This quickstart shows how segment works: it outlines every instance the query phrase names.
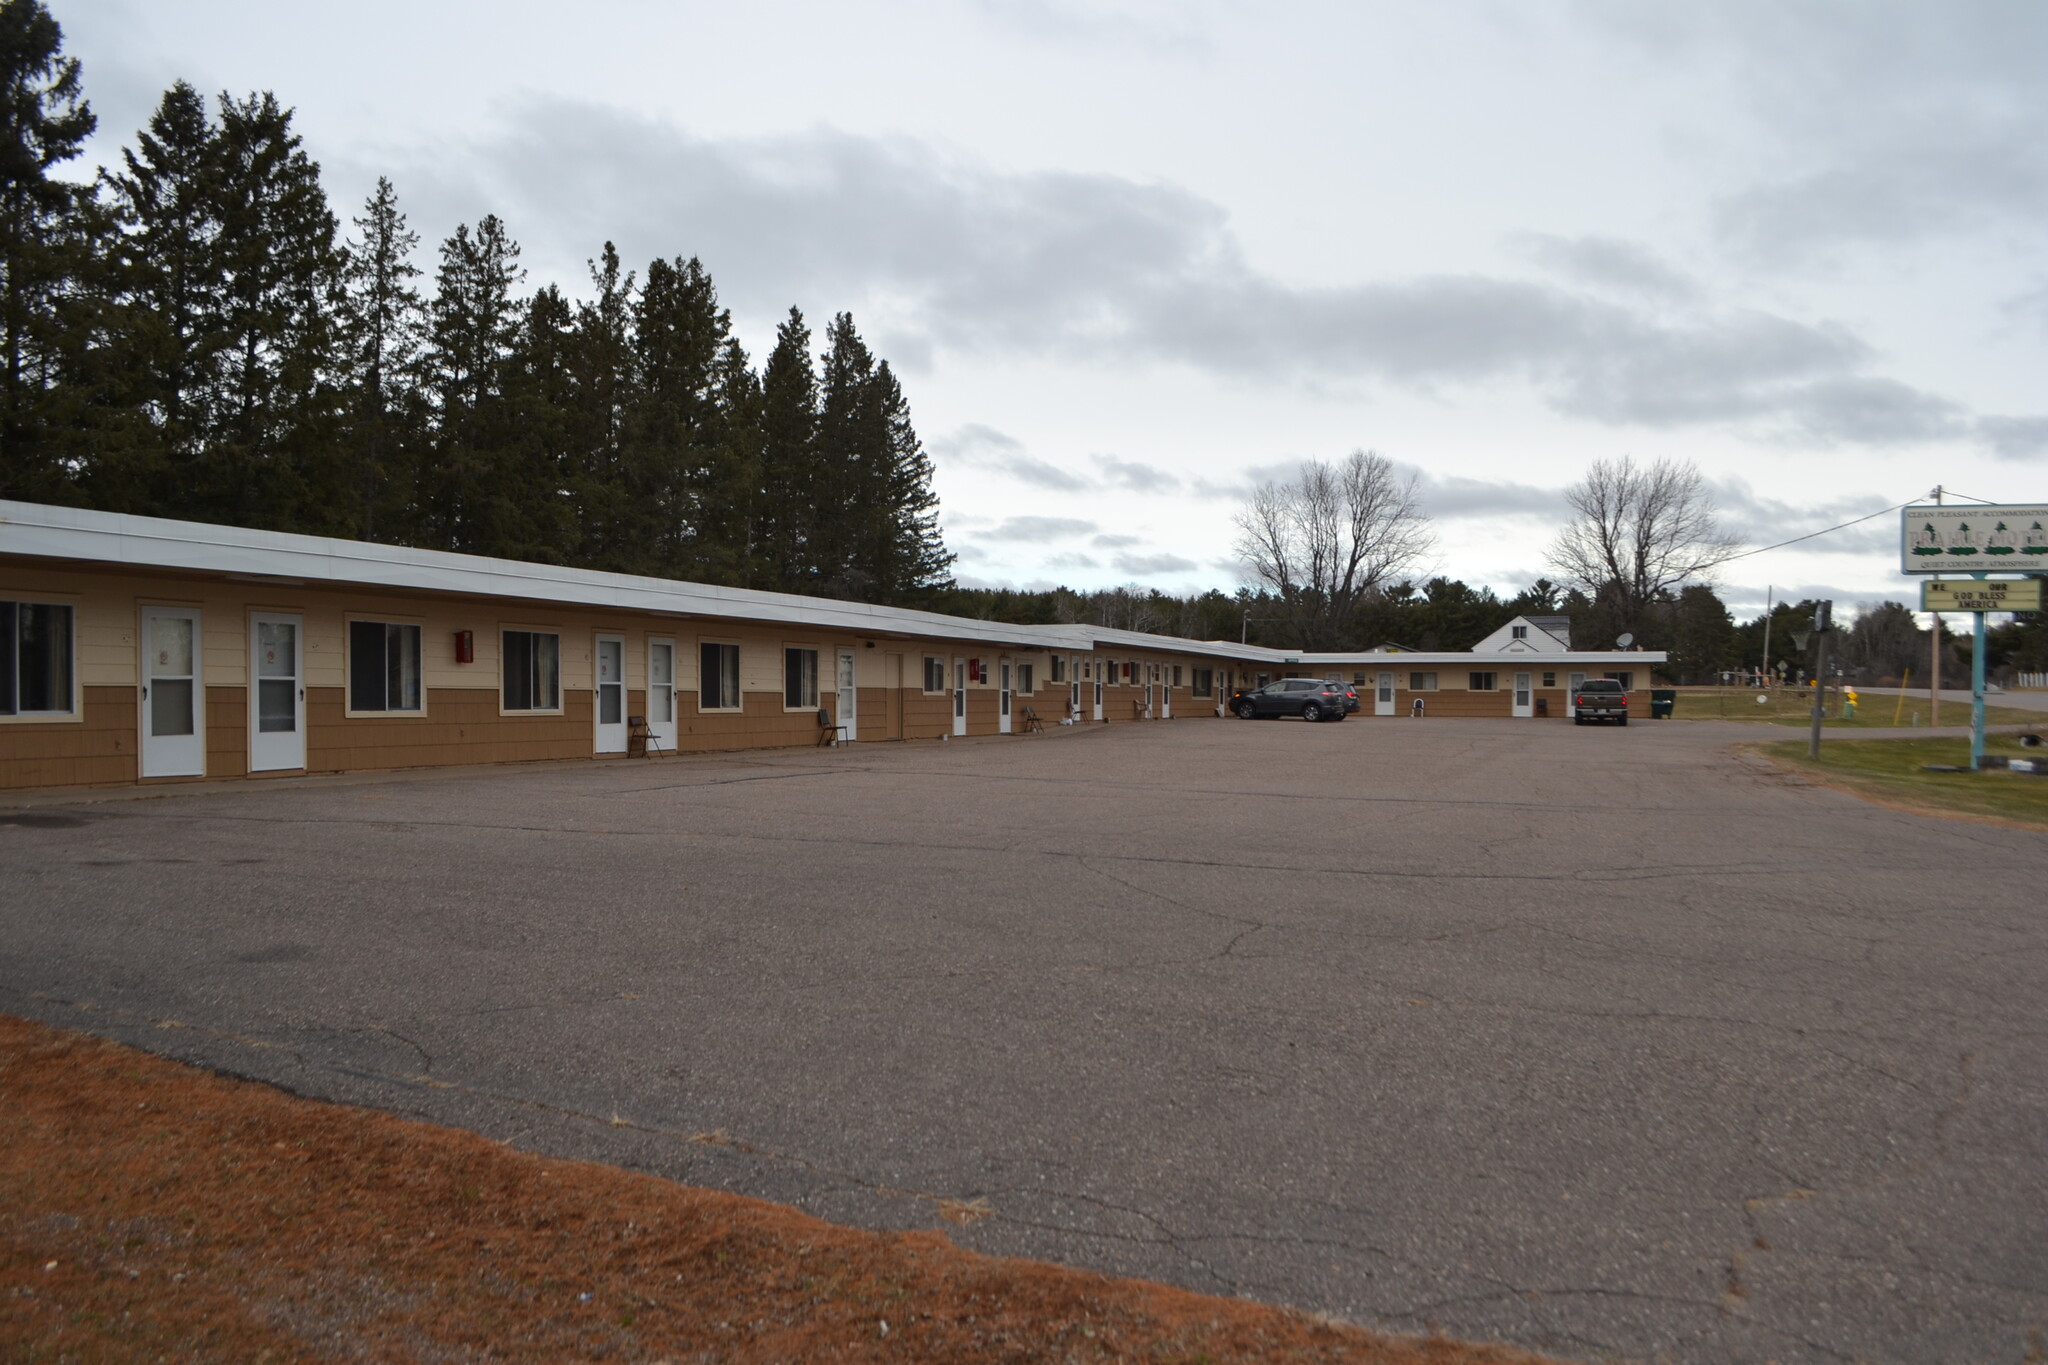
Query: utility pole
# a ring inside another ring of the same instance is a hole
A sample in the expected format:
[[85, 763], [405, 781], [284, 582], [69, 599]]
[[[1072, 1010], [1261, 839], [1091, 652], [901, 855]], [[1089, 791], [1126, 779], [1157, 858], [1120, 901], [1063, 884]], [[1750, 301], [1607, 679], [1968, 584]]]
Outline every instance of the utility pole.
[[[1931, 642], [1930, 695], [1930, 728], [1939, 726], [1939, 693], [1941, 685], [1941, 619], [1939, 613], [1932, 613], [1930, 630]], [[1937, 484], [1931, 493], [1936, 505], [1941, 506], [1943, 501], [1944, 486]]]
[[1813, 629], [1815, 637], [1815, 685], [1811, 719], [1810, 760], [1817, 762], [1820, 756], [1822, 725], [1825, 712], [1825, 682], [1827, 675], [1827, 646], [1831, 628], [1832, 601], [1819, 602], [1813, 618]]

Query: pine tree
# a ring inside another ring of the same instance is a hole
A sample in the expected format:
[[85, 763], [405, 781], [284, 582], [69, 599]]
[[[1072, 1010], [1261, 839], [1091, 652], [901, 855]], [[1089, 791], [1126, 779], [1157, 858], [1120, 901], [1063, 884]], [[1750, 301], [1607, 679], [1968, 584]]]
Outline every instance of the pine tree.
[[751, 380], [744, 353], [730, 338], [730, 319], [700, 261], [650, 262], [646, 284], [634, 308], [635, 394], [628, 457], [642, 503], [655, 514], [648, 527], [654, 572], [737, 586], [747, 581], [758, 471], [752, 440], [733, 423], [752, 421]]
[[627, 411], [632, 395], [632, 347], [633, 275], [624, 272], [614, 244], [606, 242], [599, 260], [588, 264], [597, 297], [577, 309], [572, 366], [576, 384], [571, 484], [575, 491], [581, 523], [573, 562], [618, 572], [639, 572], [649, 570], [650, 512], [645, 496], [647, 483], [628, 469], [625, 446]]
[[763, 368], [760, 404], [760, 449], [761, 489], [757, 527], [759, 586], [798, 592], [817, 591], [819, 577], [814, 528], [821, 495], [815, 456], [819, 419], [817, 378], [810, 355], [811, 335], [799, 310], [793, 307], [777, 331], [777, 341]]
[[884, 434], [879, 463], [879, 534], [876, 539], [870, 573], [882, 587], [884, 600], [901, 603], [928, 599], [930, 594], [952, 587], [953, 554], [945, 547], [938, 523], [939, 498], [932, 487], [934, 467], [912, 425], [907, 401], [887, 361], [882, 361], [871, 384], [872, 402]]
[[504, 554], [530, 539], [509, 512], [519, 499], [496, 481], [498, 454], [511, 442], [513, 427], [506, 388], [514, 373], [521, 330], [521, 308], [513, 293], [525, 274], [518, 264], [519, 250], [496, 215], [485, 215], [473, 234], [465, 224], [443, 243], [432, 312], [432, 343], [428, 360], [434, 411], [433, 457], [421, 477], [425, 538], [435, 547], [482, 554]]
[[166, 92], [133, 149], [123, 149], [123, 170], [104, 181], [119, 228], [106, 274], [103, 327], [93, 365], [100, 456], [87, 473], [100, 506], [140, 511], [180, 511], [212, 433], [209, 424], [226, 342], [218, 323], [223, 294], [216, 262], [220, 224], [212, 125], [202, 95], [182, 81]]
[[335, 245], [336, 223], [320, 182], [320, 172], [291, 127], [292, 113], [268, 91], [239, 100], [222, 95], [219, 128], [212, 146], [219, 229], [213, 260], [220, 300], [221, 364], [202, 496], [210, 516], [239, 525], [345, 530], [351, 521], [340, 509], [344, 492], [333, 453], [338, 435], [338, 392], [332, 382], [337, 356], [336, 302], [343, 260]]
[[399, 208], [390, 180], [381, 177], [361, 216], [353, 220], [360, 236], [346, 245], [341, 315], [343, 371], [347, 387], [349, 491], [356, 510], [354, 534], [366, 540], [406, 538], [414, 520], [415, 464], [423, 421], [421, 369], [428, 326], [425, 302], [414, 282], [423, 274], [412, 258], [420, 240]]
[[0, 496], [43, 501], [69, 501], [77, 497], [64, 430], [74, 422], [65, 410], [70, 364], [80, 343], [79, 285], [90, 259], [83, 214], [89, 190], [52, 177], [54, 169], [77, 156], [97, 122], [81, 92], [79, 62], [61, 55], [62, 30], [38, 0], [5, 0], [0, 5], [0, 366]]
[[826, 349], [821, 358], [819, 413], [812, 490], [817, 513], [813, 523], [813, 561], [818, 579], [814, 591], [841, 598], [873, 598], [881, 587], [871, 571], [873, 545], [883, 536], [880, 489], [881, 459], [886, 437], [873, 394], [874, 360], [848, 313], [839, 313], [828, 328]]
[[590, 565], [580, 554], [584, 523], [576, 484], [589, 447], [577, 312], [556, 287], [549, 285], [536, 292], [526, 307], [510, 357], [502, 438], [492, 457], [490, 524], [496, 528], [496, 553], [535, 562]]

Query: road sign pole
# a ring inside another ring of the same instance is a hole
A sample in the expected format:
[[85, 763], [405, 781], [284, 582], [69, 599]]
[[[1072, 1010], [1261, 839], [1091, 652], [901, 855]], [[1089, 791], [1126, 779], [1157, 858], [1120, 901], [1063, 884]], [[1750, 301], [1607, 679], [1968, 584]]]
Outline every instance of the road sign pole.
[[[1984, 742], [1987, 635], [1985, 611], [1973, 612], [1974, 621], [1972, 667], [1972, 697], [1971, 770], [1980, 770], [1984, 767], [1985, 747]], [[1982, 579], [1985, 575], [1976, 573], [1975, 578]]]
[[1821, 739], [1825, 705], [1825, 682], [1827, 663], [1827, 644], [1830, 632], [1823, 630], [1816, 632], [1815, 666], [1816, 670], [1813, 705], [1811, 719], [1810, 760], [1817, 762], [1820, 756]]

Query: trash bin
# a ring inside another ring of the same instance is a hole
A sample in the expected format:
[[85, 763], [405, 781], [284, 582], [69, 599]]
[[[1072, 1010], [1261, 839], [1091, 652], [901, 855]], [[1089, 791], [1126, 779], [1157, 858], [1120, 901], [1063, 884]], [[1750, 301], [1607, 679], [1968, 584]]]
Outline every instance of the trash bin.
[[1547, 717], [1549, 713], [1548, 702], [1548, 698], [1539, 697], [1535, 701], [1535, 714], [1539, 717]]
[[1650, 719], [1667, 719], [1672, 717], [1675, 704], [1676, 693], [1675, 689], [1652, 689], [1650, 694], [1651, 700]]

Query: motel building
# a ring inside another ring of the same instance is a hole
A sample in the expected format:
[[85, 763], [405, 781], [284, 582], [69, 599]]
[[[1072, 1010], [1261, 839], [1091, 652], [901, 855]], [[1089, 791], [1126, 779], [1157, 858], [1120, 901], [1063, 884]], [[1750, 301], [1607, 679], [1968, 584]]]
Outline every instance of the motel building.
[[1565, 618], [1520, 618], [1466, 651], [1309, 654], [1076, 625], [1011, 625], [913, 610], [299, 535], [0, 500], [0, 789], [111, 785], [561, 759], [1017, 734], [1052, 726], [1223, 717], [1230, 690], [1288, 676], [1338, 677], [1359, 687], [1363, 717], [1565, 717], [1567, 689], [1591, 675], [1644, 686], [1662, 653], [1573, 651]]

